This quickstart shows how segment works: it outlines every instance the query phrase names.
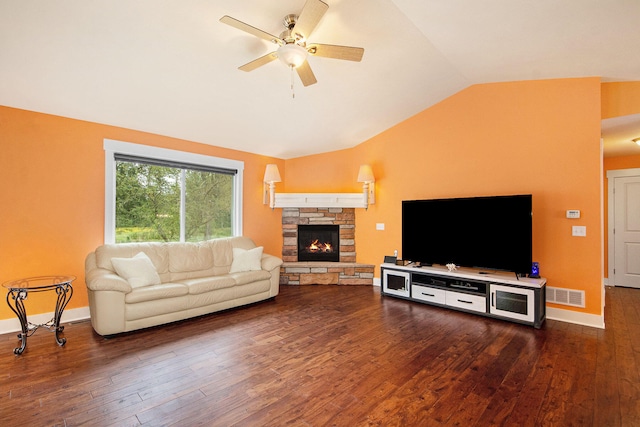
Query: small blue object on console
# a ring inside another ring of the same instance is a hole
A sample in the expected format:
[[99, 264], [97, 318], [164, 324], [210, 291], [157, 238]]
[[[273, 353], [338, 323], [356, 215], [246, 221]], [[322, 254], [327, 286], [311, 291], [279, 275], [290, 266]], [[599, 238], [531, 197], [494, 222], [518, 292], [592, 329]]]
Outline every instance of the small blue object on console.
[[539, 271], [539, 263], [537, 262], [532, 262], [532, 266], [531, 273], [529, 277], [532, 278], [540, 278]]

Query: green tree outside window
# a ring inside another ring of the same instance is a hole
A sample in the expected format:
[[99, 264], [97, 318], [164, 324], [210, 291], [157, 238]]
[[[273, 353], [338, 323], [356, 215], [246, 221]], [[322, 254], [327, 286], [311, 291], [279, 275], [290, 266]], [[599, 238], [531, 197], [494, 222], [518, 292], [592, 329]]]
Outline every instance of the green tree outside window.
[[233, 176], [228, 174], [148, 164], [142, 162], [116, 161], [116, 243], [152, 241], [181, 241], [181, 228], [184, 228], [184, 241], [199, 241], [219, 237], [232, 236]]

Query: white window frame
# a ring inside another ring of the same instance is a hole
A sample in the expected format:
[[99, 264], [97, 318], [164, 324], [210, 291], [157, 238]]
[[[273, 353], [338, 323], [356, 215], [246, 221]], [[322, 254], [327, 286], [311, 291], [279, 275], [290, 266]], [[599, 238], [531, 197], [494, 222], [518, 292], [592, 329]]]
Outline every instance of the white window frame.
[[104, 244], [115, 243], [115, 233], [116, 217], [115, 206], [116, 184], [116, 163], [114, 159], [115, 153], [123, 154], [160, 160], [173, 161], [208, 166], [216, 168], [234, 169], [238, 171], [234, 176], [233, 187], [234, 191], [233, 198], [232, 236], [241, 236], [243, 232], [242, 214], [243, 210], [243, 180], [244, 162], [235, 160], [197, 154], [114, 140], [104, 139], [105, 161], [105, 217]]

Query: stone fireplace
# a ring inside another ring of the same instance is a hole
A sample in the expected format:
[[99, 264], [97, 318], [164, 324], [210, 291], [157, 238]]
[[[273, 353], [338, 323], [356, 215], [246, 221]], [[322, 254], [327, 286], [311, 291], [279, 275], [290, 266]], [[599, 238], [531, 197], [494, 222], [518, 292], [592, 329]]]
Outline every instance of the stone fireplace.
[[[328, 284], [351, 285], [369, 285], [373, 284], [374, 266], [356, 263], [355, 240], [355, 208], [317, 208], [283, 208], [282, 213], [283, 241], [283, 264], [281, 268], [280, 283], [291, 285]], [[306, 237], [307, 230], [316, 233], [314, 238]], [[307, 248], [316, 240], [315, 247], [311, 249]]]

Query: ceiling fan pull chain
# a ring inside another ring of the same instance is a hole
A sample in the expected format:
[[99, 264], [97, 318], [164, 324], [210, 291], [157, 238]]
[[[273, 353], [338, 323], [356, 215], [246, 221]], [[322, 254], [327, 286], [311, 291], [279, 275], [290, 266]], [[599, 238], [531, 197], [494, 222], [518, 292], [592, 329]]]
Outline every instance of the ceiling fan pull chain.
[[294, 66], [292, 65], [290, 65], [291, 77], [291, 84], [292, 98], [295, 99], [294, 82]]

